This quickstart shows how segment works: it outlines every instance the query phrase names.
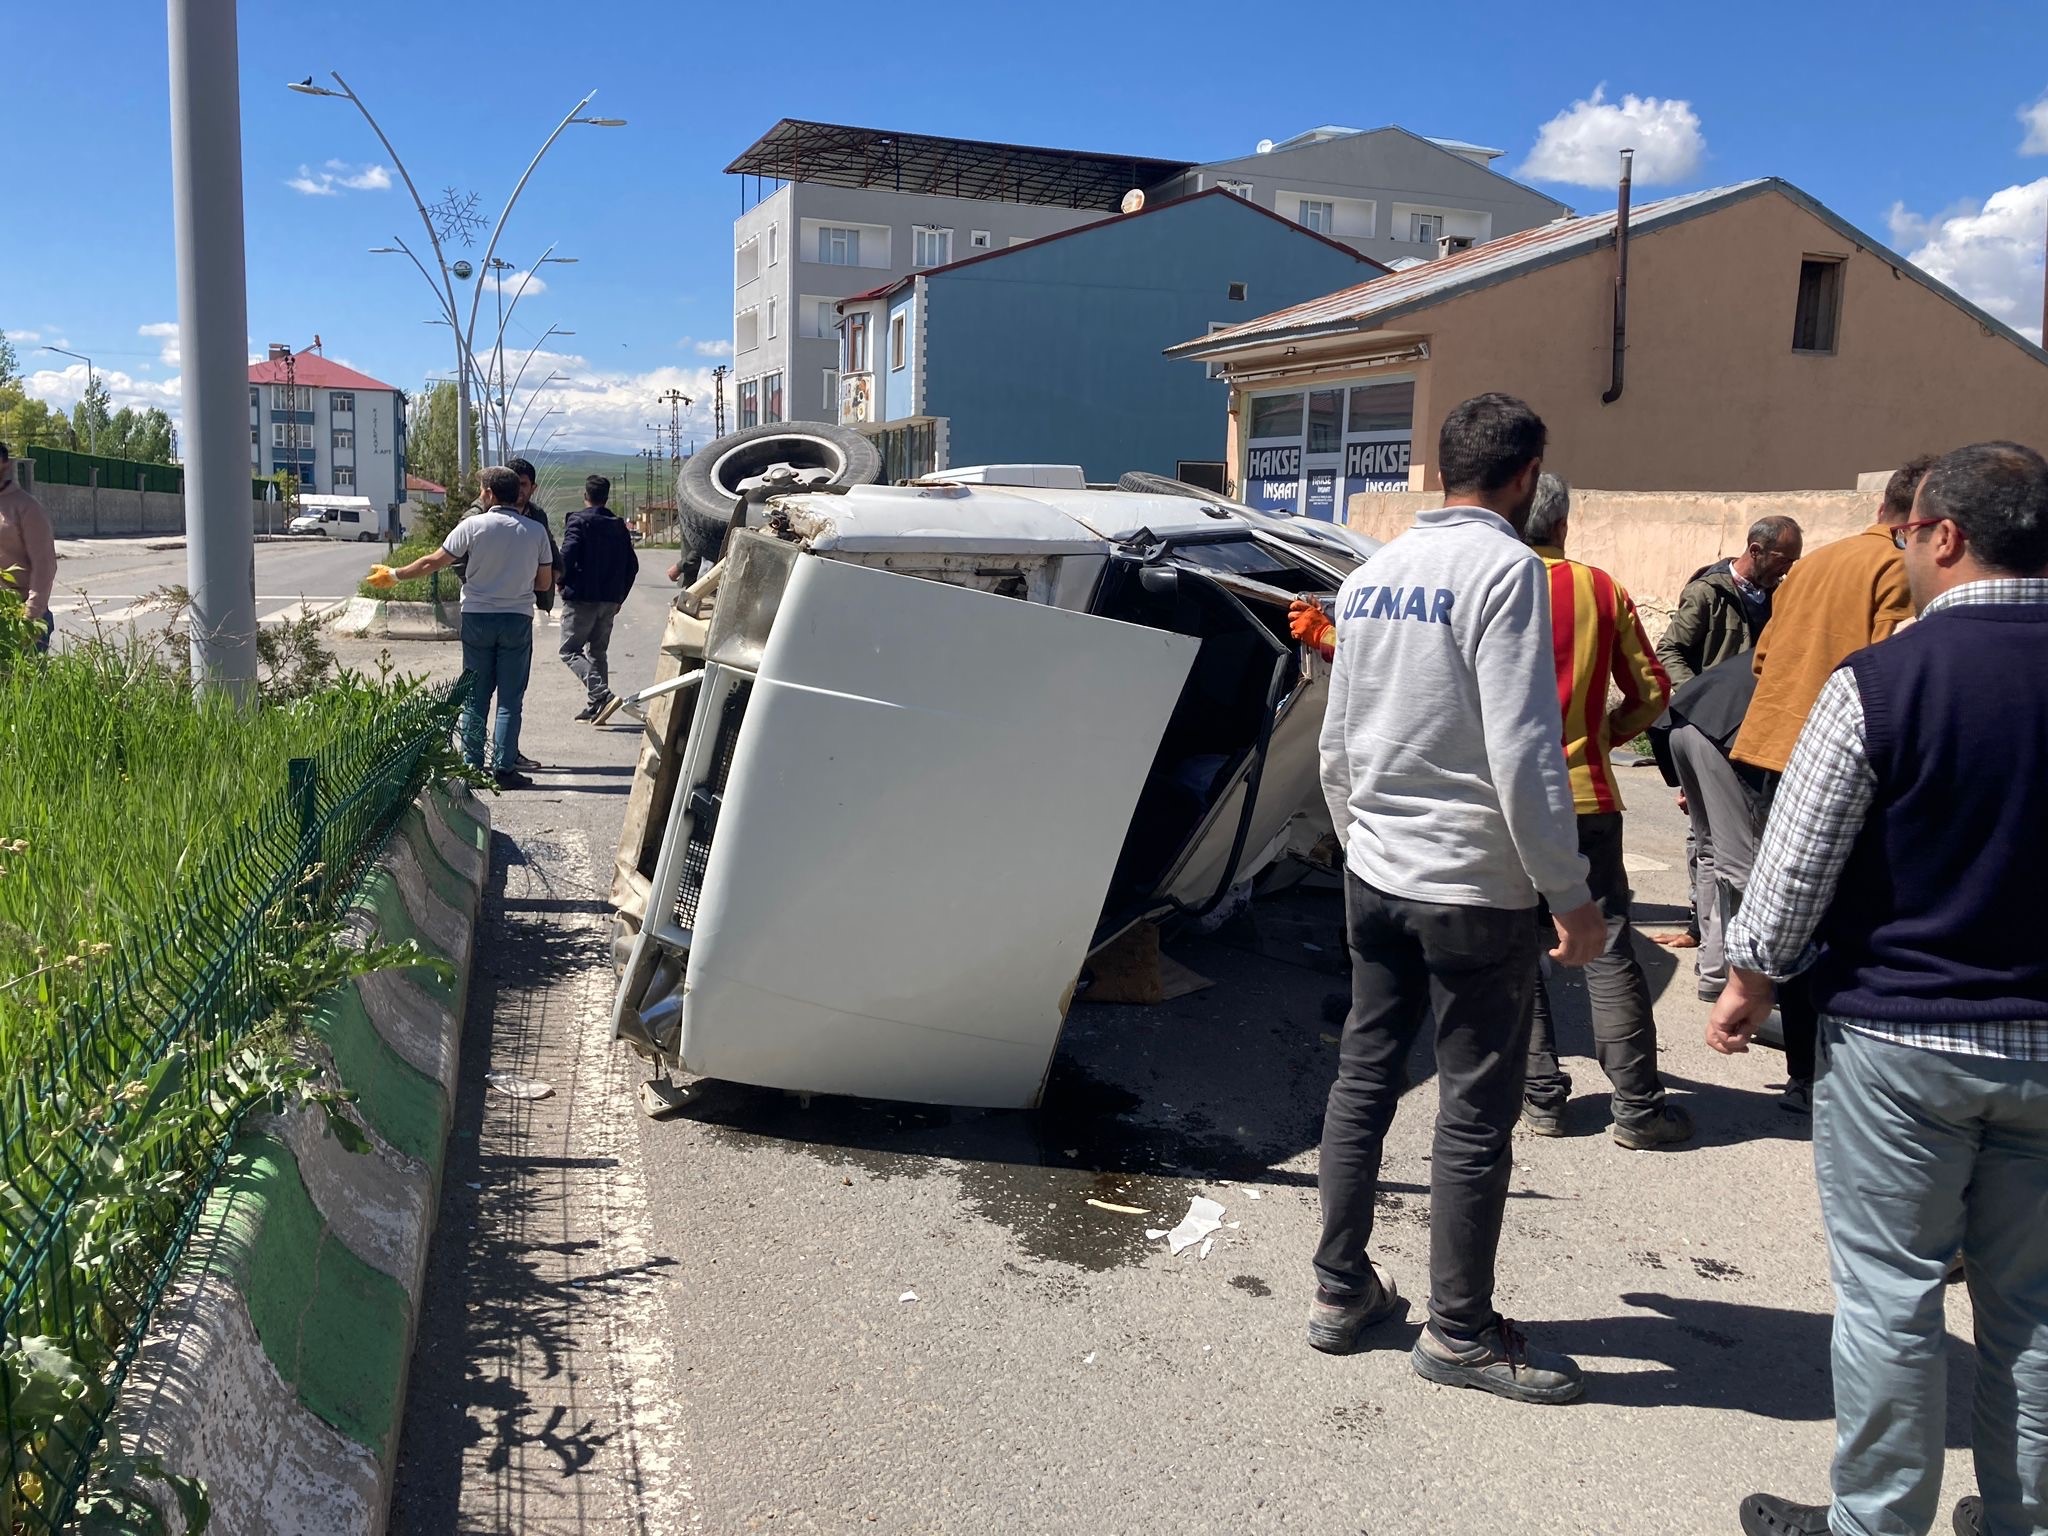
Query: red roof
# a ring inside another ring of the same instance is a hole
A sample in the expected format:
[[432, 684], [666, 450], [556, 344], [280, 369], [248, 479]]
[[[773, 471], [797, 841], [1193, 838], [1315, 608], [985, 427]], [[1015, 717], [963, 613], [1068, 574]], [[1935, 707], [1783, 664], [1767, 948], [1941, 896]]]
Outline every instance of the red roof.
[[446, 495], [446, 487], [410, 473], [405, 478], [405, 488], [409, 491], [425, 491]]
[[[295, 381], [300, 386], [397, 392], [396, 387], [313, 353], [300, 353], [294, 359]], [[252, 383], [286, 383], [286, 364], [281, 361], [263, 361], [248, 365], [248, 380]]]

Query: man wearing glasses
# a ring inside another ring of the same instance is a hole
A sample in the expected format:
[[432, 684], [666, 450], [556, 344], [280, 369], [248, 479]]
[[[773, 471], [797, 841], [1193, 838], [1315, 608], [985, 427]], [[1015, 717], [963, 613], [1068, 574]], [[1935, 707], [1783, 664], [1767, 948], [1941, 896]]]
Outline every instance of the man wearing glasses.
[[1958, 1533], [2048, 1530], [2048, 1049], [2048, 952], [2038, 926], [2048, 901], [2048, 555], [2048, 459], [2018, 444], [1993, 441], [1950, 452], [1927, 469], [1908, 519], [1893, 527], [1918, 623], [1853, 655], [1826, 680], [1789, 760], [1741, 910], [1726, 936], [1731, 978], [1708, 1023], [1707, 1044], [1726, 1053], [1742, 1052], [1770, 1009], [1774, 982], [1806, 972], [1823, 1027], [1814, 1103], [1816, 1173], [1837, 1298], [1832, 1357], [1837, 1426], [1832, 1505], [1804, 1505], [1756, 1494], [1739, 1511], [1749, 1534], [1929, 1532], [1937, 1515], [1946, 1428], [1944, 1278], [1957, 1252], [1965, 1254], [1977, 1349], [1972, 1436], [1979, 1493], [1953, 1512]]

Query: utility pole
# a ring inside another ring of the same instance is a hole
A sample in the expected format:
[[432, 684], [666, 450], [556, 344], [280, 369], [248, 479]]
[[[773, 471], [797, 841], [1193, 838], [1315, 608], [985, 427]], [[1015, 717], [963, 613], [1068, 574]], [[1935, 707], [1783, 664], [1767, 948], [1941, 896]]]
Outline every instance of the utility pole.
[[247, 318], [237, 24], [235, 0], [167, 0], [174, 221], [187, 454], [185, 487], [192, 668], [197, 685], [247, 702], [253, 695], [257, 669], [253, 553], [247, 448]]
[[730, 370], [726, 365], [720, 364], [713, 368], [713, 376], [715, 388], [715, 405], [714, 428], [715, 436], [721, 437], [725, 435], [725, 410], [724, 381]]
[[669, 430], [670, 438], [670, 468], [672, 477], [680, 472], [680, 412], [695, 402], [674, 387], [657, 397], [659, 401], [670, 403], [671, 415]]

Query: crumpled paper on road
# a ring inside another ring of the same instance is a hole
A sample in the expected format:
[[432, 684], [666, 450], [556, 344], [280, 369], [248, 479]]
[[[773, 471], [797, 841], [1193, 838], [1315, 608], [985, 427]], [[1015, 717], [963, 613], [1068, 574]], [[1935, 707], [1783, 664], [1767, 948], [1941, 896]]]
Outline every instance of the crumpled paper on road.
[[1221, 1219], [1226, 1208], [1223, 1204], [1212, 1199], [1198, 1196], [1191, 1199], [1189, 1210], [1177, 1226], [1164, 1234], [1172, 1254], [1177, 1256], [1190, 1246], [1207, 1237], [1222, 1225]]

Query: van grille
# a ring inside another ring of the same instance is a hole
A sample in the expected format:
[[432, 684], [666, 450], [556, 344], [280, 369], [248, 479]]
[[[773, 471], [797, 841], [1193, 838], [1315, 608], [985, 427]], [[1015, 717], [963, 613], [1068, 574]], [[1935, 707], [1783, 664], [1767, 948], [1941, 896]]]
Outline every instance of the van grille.
[[675, 910], [676, 925], [686, 931], [693, 930], [712, 843], [717, 831], [717, 809], [726, 791], [740, 730], [753, 685], [751, 680], [737, 681], [722, 703], [717, 735], [713, 744], [710, 771], [690, 793], [693, 801], [708, 796], [714, 808], [710, 816], [693, 813], [689, 821], [690, 834], [684, 851]]

